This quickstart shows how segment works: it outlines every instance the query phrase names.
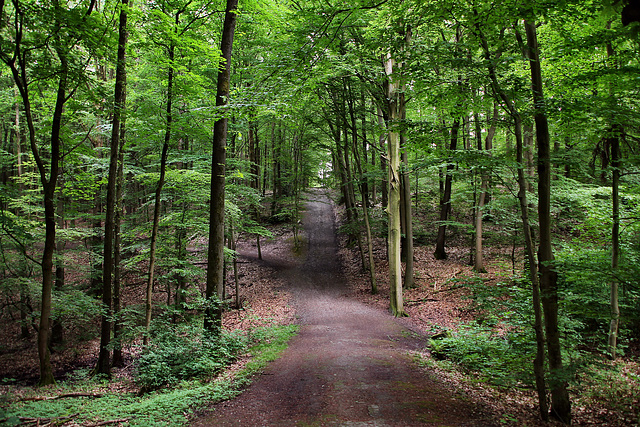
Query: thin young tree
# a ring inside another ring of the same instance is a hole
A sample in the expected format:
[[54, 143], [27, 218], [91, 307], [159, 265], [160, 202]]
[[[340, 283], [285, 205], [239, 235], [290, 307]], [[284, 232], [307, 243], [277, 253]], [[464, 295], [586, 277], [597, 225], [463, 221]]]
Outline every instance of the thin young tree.
[[552, 376], [551, 385], [551, 415], [566, 424], [571, 424], [571, 405], [567, 388], [567, 384], [564, 376], [558, 319], [558, 294], [557, 273], [554, 269], [554, 257], [551, 239], [551, 217], [550, 213], [551, 199], [551, 173], [549, 128], [545, 108], [545, 103], [536, 26], [534, 21], [526, 20], [525, 25], [530, 68], [538, 151], [538, 211], [540, 234], [538, 257], [540, 276], [540, 282], [541, 300], [544, 314], [547, 343], [547, 355]]

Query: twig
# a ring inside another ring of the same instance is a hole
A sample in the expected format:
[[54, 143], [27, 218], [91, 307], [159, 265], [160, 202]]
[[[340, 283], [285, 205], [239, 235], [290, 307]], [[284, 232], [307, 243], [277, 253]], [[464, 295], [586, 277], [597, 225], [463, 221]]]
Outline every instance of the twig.
[[[18, 417], [21, 422], [20, 425], [36, 424], [36, 426], [44, 427], [51, 425], [55, 422], [56, 424], [60, 423], [64, 423], [79, 415], [79, 413], [63, 417], [45, 418]], [[40, 423], [44, 422], [44, 424]]]
[[86, 427], [95, 427], [107, 425], [112, 424], [128, 422], [130, 418], [123, 418], [121, 419], [117, 419], [105, 421], [97, 422], [99, 423], [87, 424], [82, 424]]
[[423, 298], [421, 299], [413, 300], [409, 300], [405, 301], [405, 304], [418, 304], [422, 302], [427, 302], [431, 301], [434, 302], [440, 301], [439, 299], [431, 298]]
[[91, 397], [98, 398], [103, 396], [102, 394], [82, 392], [76, 392], [72, 393], [67, 393], [55, 396], [39, 396], [27, 398], [22, 399], [22, 401], [39, 401], [54, 400], [63, 398], [76, 397]]

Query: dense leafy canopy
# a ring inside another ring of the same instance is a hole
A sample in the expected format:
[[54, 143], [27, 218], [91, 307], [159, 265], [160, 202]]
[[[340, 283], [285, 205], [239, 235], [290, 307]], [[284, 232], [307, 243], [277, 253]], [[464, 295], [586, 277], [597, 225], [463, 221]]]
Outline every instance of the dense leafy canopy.
[[[477, 232], [477, 214], [486, 223], [485, 244], [514, 248], [512, 276], [493, 294], [510, 312], [483, 326], [480, 335], [468, 328], [438, 344], [437, 353], [464, 360], [469, 366], [484, 370], [487, 360], [465, 360], [472, 338], [485, 342], [488, 352], [512, 354], [511, 364], [496, 373], [500, 382], [532, 381], [531, 371], [522, 365], [531, 351], [533, 309], [516, 316], [533, 299], [528, 286], [518, 193], [524, 182], [534, 240], [538, 230], [534, 113], [547, 117], [552, 146], [551, 220], [560, 306], [561, 340], [572, 370], [586, 359], [585, 345], [593, 355], [604, 351], [610, 318], [620, 318], [618, 355], [640, 338], [640, 225], [638, 214], [640, 203], [640, 43], [637, 21], [624, 26], [619, 15], [627, 3], [595, 0], [522, 2], [391, 0], [320, 1], [312, 0], [241, 0], [231, 66], [231, 88], [227, 108], [216, 107], [216, 78], [224, 62], [219, 49], [225, 5], [219, 0], [165, 0], [124, 6], [129, 13], [126, 126], [121, 164], [123, 170], [120, 231], [122, 266], [118, 276], [132, 289], [143, 283], [151, 246], [155, 189], [161, 187], [154, 305], [158, 311], [194, 309], [188, 305], [204, 294], [211, 172], [211, 145], [215, 120], [228, 118], [225, 225], [228, 263], [234, 262], [238, 236], [269, 236], [264, 222], [292, 221], [296, 233], [303, 189], [320, 184], [338, 189], [348, 217], [343, 229], [361, 250], [364, 269], [366, 242], [385, 234], [388, 174], [387, 136], [397, 134], [401, 137], [402, 173], [410, 178], [409, 207], [414, 199], [413, 241], [433, 245], [439, 226], [443, 236]], [[51, 304], [51, 318], [70, 331], [107, 312], [99, 300], [110, 137], [120, 2], [0, 1], [0, 145], [0, 277], [3, 299], [2, 317], [17, 319], [23, 336], [28, 338], [41, 313], [41, 254], [46, 234], [47, 183], [54, 183], [49, 200], [55, 207], [56, 249], [52, 268], [58, 271]], [[536, 22], [545, 99], [542, 111], [533, 101], [526, 22]], [[142, 299], [114, 318], [134, 331], [121, 339], [138, 340]], [[402, 111], [396, 118], [391, 112], [391, 84], [397, 84]], [[509, 325], [507, 340], [489, 344], [500, 321]], [[611, 311], [610, 288], [620, 285], [619, 314]], [[477, 305], [486, 303], [484, 286], [473, 280]], [[522, 126], [522, 158], [517, 157], [520, 122]], [[168, 143], [166, 161], [162, 161], [163, 143]]]

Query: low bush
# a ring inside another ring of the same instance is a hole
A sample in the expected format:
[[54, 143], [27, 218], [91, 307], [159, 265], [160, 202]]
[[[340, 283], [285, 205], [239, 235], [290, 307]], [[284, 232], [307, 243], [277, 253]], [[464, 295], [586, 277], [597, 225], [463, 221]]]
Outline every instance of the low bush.
[[245, 336], [239, 333], [231, 333], [224, 331], [214, 334], [207, 333], [200, 327], [192, 325], [174, 325], [164, 322], [159, 322], [152, 332], [151, 342], [143, 352], [137, 362], [136, 381], [144, 390], [151, 390], [177, 383], [182, 380], [194, 378], [204, 378], [213, 376], [221, 369], [235, 359], [242, 351], [246, 350], [247, 342]]
[[533, 343], [528, 340], [521, 333], [507, 333], [501, 335], [486, 327], [474, 325], [463, 325], [457, 330], [440, 339], [433, 339], [429, 341], [432, 356], [437, 359], [448, 359], [457, 363], [467, 369], [478, 372], [490, 382], [494, 384], [506, 386], [521, 383], [529, 384], [533, 382], [531, 360], [535, 350]]

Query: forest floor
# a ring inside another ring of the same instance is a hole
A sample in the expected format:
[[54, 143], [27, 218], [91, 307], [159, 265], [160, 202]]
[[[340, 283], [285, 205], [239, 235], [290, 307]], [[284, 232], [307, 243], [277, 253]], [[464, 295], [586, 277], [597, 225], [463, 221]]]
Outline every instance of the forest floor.
[[310, 194], [303, 220], [304, 230], [300, 244], [299, 260], [282, 269], [282, 260], [263, 255], [263, 263], [276, 262], [286, 290], [291, 296], [301, 328], [282, 356], [265, 370], [242, 395], [235, 399], [215, 405], [213, 411], [196, 420], [193, 425], [206, 426], [297, 426], [306, 425], [337, 426], [358, 425], [391, 426], [433, 425], [480, 426], [499, 425], [499, 420], [481, 404], [470, 400], [463, 392], [441, 381], [435, 373], [420, 368], [411, 355], [424, 349], [426, 337], [407, 319], [394, 318], [387, 311], [358, 300], [344, 275], [338, 253], [333, 204], [322, 190]]
[[[501, 425], [544, 425], [539, 419], [534, 391], [527, 388], [496, 388], [480, 377], [449, 364], [438, 363], [431, 356], [427, 346], [428, 337], [477, 318], [483, 314], [473, 309], [466, 296], [469, 291], [454, 282], [474, 274], [468, 264], [468, 247], [462, 241], [449, 241], [447, 261], [435, 261], [431, 246], [416, 246], [416, 287], [404, 292], [406, 318], [395, 318], [388, 313], [389, 297], [384, 239], [376, 239], [374, 248], [379, 293], [372, 296], [367, 273], [363, 272], [357, 248], [347, 247], [346, 238], [335, 231], [342, 214], [324, 190], [317, 190], [308, 195], [299, 245], [294, 244], [291, 224], [273, 227], [274, 237], [262, 241], [262, 260], [258, 259], [255, 241], [243, 241], [238, 245], [242, 309], [225, 312], [225, 328], [245, 330], [262, 325], [299, 323], [302, 327], [281, 358], [269, 365], [238, 398], [197, 410], [191, 425], [251, 426], [310, 425], [322, 426]], [[0, 385], [0, 393], [31, 385], [37, 380], [37, 355], [32, 341], [16, 341], [17, 330], [2, 329], [0, 339], [7, 350], [0, 353], [0, 378], [13, 378], [11, 382]], [[81, 338], [52, 356], [57, 376], [62, 377], [80, 368], [88, 369], [96, 363], [97, 340]], [[611, 409], [608, 401], [583, 399], [574, 402], [574, 425], [633, 425]], [[481, 275], [487, 284], [495, 283], [510, 271], [510, 249], [486, 249], [488, 273]], [[136, 391], [131, 379], [131, 360], [136, 355], [129, 351], [127, 367], [115, 371], [115, 380], [110, 383], [109, 390], [127, 393]], [[129, 297], [133, 302], [141, 297], [132, 285]], [[231, 369], [239, 369], [248, 361], [243, 357]], [[636, 363], [631, 369], [640, 374]]]

